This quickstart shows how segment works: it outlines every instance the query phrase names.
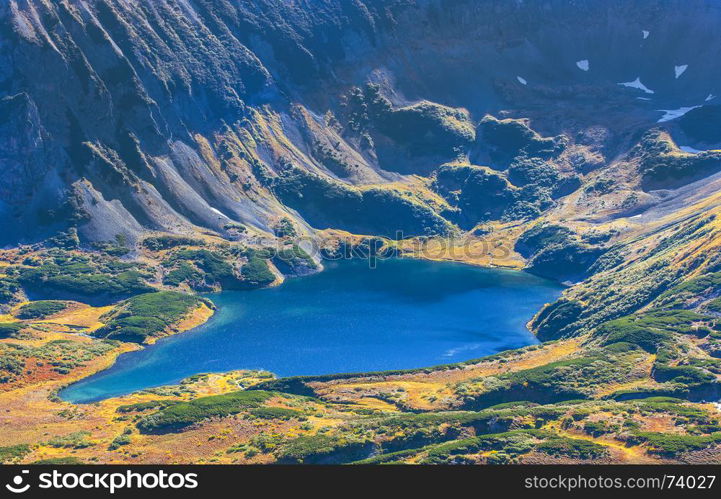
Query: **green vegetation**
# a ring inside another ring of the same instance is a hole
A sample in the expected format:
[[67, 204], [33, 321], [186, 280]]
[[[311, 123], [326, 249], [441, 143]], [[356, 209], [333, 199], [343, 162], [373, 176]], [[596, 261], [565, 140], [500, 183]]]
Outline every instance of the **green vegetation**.
[[203, 288], [206, 286], [204, 274], [188, 262], [181, 261], [176, 268], [167, 273], [163, 279], [163, 284], [171, 286], [179, 286], [184, 283], [193, 289]]
[[76, 457], [71, 456], [62, 457], [50, 458], [40, 460], [32, 462], [31, 464], [36, 465], [79, 465], [84, 464], [82, 460]]
[[108, 241], [101, 241], [93, 242], [91, 245], [94, 249], [104, 253], [110, 256], [119, 257], [126, 255], [131, 252], [131, 248], [128, 245], [127, 237], [123, 234], [117, 234], [114, 240]]
[[166, 291], [162, 291], [135, 296], [123, 302], [103, 318], [107, 325], [95, 332], [96, 336], [124, 341], [130, 341], [140, 343], [144, 342], [149, 338], [160, 336], [194, 309], [205, 301], [201, 298], [181, 293]]
[[292, 221], [287, 217], [283, 217], [276, 226], [274, 230], [276, 236], [282, 238], [289, 237], [293, 237], [297, 236], [297, 232], [295, 227]]
[[274, 407], [260, 407], [262, 408], [252, 409], [248, 412], [255, 417], [262, 419], [271, 419], [286, 420], [294, 418], [298, 418], [302, 416], [303, 412], [293, 409]]
[[713, 272], [691, 279], [672, 287], [661, 294], [658, 299], [659, 304], [666, 307], [677, 306], [681, 305], [687, 299], [701, 296], [702, 297], [717, 292], [721, 287], [721, 272]]
[[[172, 254], [163, 264], [166, 268], [170, 268], [164, 279], [164, 284], [177, 286], [183, 283], [196, 290], [231, 289], [251, 289], [266, 286], [276, 280], [266, 261], [271, 256], [267, 251], [241, 247], [237, 247], [230, 250], [225, 249], [216, 251], [204, 249], [196, 250], [182, 249]], [[237, 261], [243, 257], [246, 261], [237, 269], [229, 261]]]
[[79, 431], [67, 435], [55, 437], [48, 441], [46, 445], [57, 448], [74, 449], [80, 449], [96, 445], [88, 438], [91, 432], [85, 431]]
[[531, 322], [531, 326], [536, 332], [537, 337], [541, 340], [546, 341], [556, 339], [563, 337], [567, 334], [567, 328], [576, 322], [584, 311], [584, 307], [578, 301], [562, 298], [545, 307], [535, 316]]
[[117, 407], [116, 412], [120, 413], [139, 412], [144, 412], [150, 410], [157, 409], [161, 409], [167, 407], [176, 403], [176, 401], [160, 400], [154, 400], [152, 401], [142, 402], [131, 404], [121, 405]]
[[590, 244], [583, 241], [569, 229], [563, 226], [550, 224], [537, 224], [522, 234], [517, 241], [515, 248], [519, 253], [530, 260], [528, 267], [529, 271], [544, 276], [561, 279], [575, 279], [585, 276], [591, 267], [604, 251], [598, 246]]
[[501, 174], [485, 167], [475, 166], [466, 166], [444, 165], [437, 169], [433, 186], [450, 204], [456, 208], [457, 213], [444, 214], [449, 218], [455, 221], [464, 229], [469, 229], [473, 227], [480, 221], [499, 219], [515, 201], [517, 197], [516, 190]]
[[156, 433], [176, 431], [211, 417], [222, 417], [236, 414], [246, 409], [258, 408], [267, 400], [274, 396], [275, 393], [258, 390], [253, 391], [239, 391], [226, 394], [198, 398], [188, 402], [181, 402], [162, 409], [156, 413], [145, 417], [138, 422], [137, 427], [144, 433]]
[[145, 238], [142, 243], [144, 247], [152, 251], [166, 250], [180, 246], [203, 246], [204, 242], [199, 239], [181, 236], [161, 235], [163, 236], [154, 236]]
[[312, 258], [297, 244], [293, 244], [292, 246], [281, 249], [276, 253], [272, 260], [277, 268], [286, 275], [291, 274], [300, 275], [310, 273], [319, 267]]
[[229, 287], [237, 281], [233, 268], [223, 257], [220, 253], [204, 249], [199, 250], [182, 250], [175, 252], [168, 261], [169, 265], [175, 262], [191, 262], [198, 269], [203, 272], [204, 281], [207, 286], [219, 285], [225, 288]]
[[17, 268], [17, 280], [28, 291], [40, 297], [51, 297], [56, 294], [66, 298], [78, 297], [88, 303], [108, 303], [122, 297], [152, 291], [151, 287], [143, 281], [148, 274], [135, 269], [137, 265], [125, 263], [104, 257], [94, 260], [88, 256], [71, 253], [59, 250], [47, 253], [45, 259], [25, 262], [30, 266]]
[[395, 108], [389, 100], [381, 94], [379, 85], [369, 83], [362, 88], [354, 87], [347, 96], [346, 109], [349, 130], [358, 136], [364, 144], [380, 143], [385, 147], [377, 147], [379, 159], [385, 169], [398, 171], [403, 165], [391, 160], [401, 155], [417, 159], [409, 167], [407, 172], [416, 172], [420, 171], [418, 159], [424, 157], [442, 159], [434, 164], [442, 163], [444, 159], [455, 159], [461, 150], [473, 143], [476, 133], [468, 112], [463, 109], [449, 107], [427, 101], [423, 101], [405, 107]]
[[542, 137], [535, 132], [522, 120], [507, 119], [499, 120], [487, 114], [481, 121], [479, 125], [483, 142], [491, 147], [493, 160], [502, 164], [506, 164], [513, 158], [522, 154], [530, 156], [547, 157], [563, 150], [565, 143], [563, 137]]
[[360, 190], [308, 172], [299, 168], [288, 168], [274, 182], [274, 191], [285, 204], [299, 211], [310, 224], [317, 228], [337, 228], [360, 234], [376, 234], [395, 239], [401, 231], [405, 237], [420, 235], [445, 234], [452, 230], [450, 224], [425, 203], [410, 193], [391, 188], [376, 187]]
[[646, 190], [665, 188], [672, 188], [680, 186], [709, 175], [721, 169], [721, 153], [714, 151], [706, 151], [695, 154], [684, 153], [678, 150], [673, 142], [666, 132], [655, 129], [646, 133], [631, 154], [641, 159], [640, 170], [643, 181], [643, 186]]
[[414, 154], [445, 155], [452, 155], [457, 147], [470, 144], [475, 140], [475, 130], [470, 121], [470, 117], [467, 111], [448, 107], [427, 101], [423, 101], [406, 107], [392, 109], [388, 112], [377, 114], [375, 122], [378, 130], [392, 139], [397, 143], [412, 150]]
[[598, 459], [608, 456], [608, 451], [601, 445], [584, 440], [558, 436], [549, 431], [533, 429], [518, 429], [496, 433], [486, 434], [468, 438], [454, 439], [445, 442], [428, 444], [424, 446], [392, 452], [384, 452], [373, 457], [356, 462], [355, 464], [374, 464], [400, 462], [405, 458], [420, 456], [419, 464], [468, 464], [482, 462], [481, 453], [486, 453], [485, 461], [489, 464], [504, 464], [519, 463], [519, 457], [534, 451], [557, 457], [566, 457], [574, 459]]
[[566, 245], [573, 240], [574, 233], [565, 226], [550, 224], [536, 224], [521, 235], [516, 242], [515, 249], [520, 254], [525, 257], [529, 257], [536, 253], [544, 248], [554, 245]]
[[563, 245], [552, 245], [544, 248], [534, 255], [528, 267], [529, 271], [542, 276], [560, 279], [577, 279], [586, 276], [590, 268], [603, 252], [601, 248], [596, 247], [579, 242], [574, 241]]
[[116, 436], [109, 446], [107, 450], [116, 450], [122, 446], [129, 445], [132, 441], [131, 436], [132, 432], [132, 428], [126, 428], [121, 435]]
[[371, 447], [370, 442], [353, 437], [335, 436], [319, 434], [321, 435], [301, 436], [292, 440], [283, 446], [281, 450], [276, 454], [279, 463], [308, 464], [322, 464], [336, 461], [345, 462], [355, 461], [367, 456]]
[[18, 293], [22, 288], [18, 281], [16, 277], [0, 277], [0, 305], [7, 305], [12, 303], [16, 301], [16, 297]]
[[41, 319], [57, 313], [66, 309], [68, 304], [60, 301], [36, 301], [27, 304], [19, 308], [15, 315], [17, 318], [26, 320], [31, 319]]
[[23, 325], [20, 323], [6, 323], [2, 322], [0, 325], [0, 339], [10, 338], [14, 336], [22, 329]]
[[0, 447], [0, 463], [5, 464], [11, 463], [20, 459], [21, 459], [31, 452], [31, 450], [28, 444], [21, 444], [17, 445], [3, 447]]
[[0, 384], [12, 382], [22, 373], [25, 365], [25, 360], [16, 356], [4, 356], [0, 358]]
[[642, 432], [636, 432], [628, 439], [632, 443], [647, 443], [649, 452], [661, 455], [667, 457], [673, 457], [683, 453], [708, 448], [709, 446], [721, 443], [721, 432], [713, 433], [709, 435], [682, 435], [670, 433]]
[[246, 263], [242, 266], [240, 273], [243, 279], [244, 287], [250, 287], [252, 288], [265, 286], [274, 282], [276, 278], [270, 269], [266, 260], [251, 252]]
[[79, 248], [80, 243], [76, 228], [69, 228], [67, 231], [59, 232], [45, 241], [46, 246], [60, 248], [69, 250]]
[[604, 324], [599, 329], [599, 335], [607, 335], [604, 344], [608, 345], [616, 343], [628, 343], [636, 345], [651, 353], [656, 353], [659, 346], [670, 339], [670, 334], [643, 327], [629, 322], [623, 319], [619, 319]]
[[[507, 402], [524, 401], [546, 404], [563, 401], [590, 398], [599, 387], [611, 383], [620, 383], [634, 380], [630, 375], [633, 368], [646, 354], [641, 350], [623, 343], [619, 349], [614, 346], [590, 350], [577, 357], [553, 362], [529, 369], [509, 373], [481, 380], [481, 388], [471, 389], [465, 384], [460, 384], [457, 390], [465, 397], [464, 408], [473, 409], [488, 407]], [[644, 377], [644, 373], [637, 373], [636, 377]], [[540, 407], [529, 410], [539, 411]]]
[[554, 456], [565, 456], [582, 459], [596, 459], [607, 456], [608, 452], [604, 446], [586, 440], [563, 437], [551, 437], [537, 446], [538, 451]]
[[67, 374], [73, 369], [84, 365], [89, 361], [101, 355], [104, 355], [118, 346], [116, 342], [103, 340], [89, 343], [66, 340], [54, 340], [39, 346], [24, 346], [14, 343], [0, 344], [0, 383], [7, 383], [16, 380], [19, 375], [24, 372], [27, 359], [34, 359], [39, 365], [46, 364], [52, 366], [52, 371], [59, 374]]

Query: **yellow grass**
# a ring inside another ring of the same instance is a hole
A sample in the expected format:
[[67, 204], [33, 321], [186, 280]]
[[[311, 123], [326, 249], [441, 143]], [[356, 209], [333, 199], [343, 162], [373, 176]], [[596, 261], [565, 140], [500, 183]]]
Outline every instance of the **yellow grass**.
[[584, 338], [580, 337], [547, 344], [541, 348], [523, 353], [502, 363], [497, 360], [490, 360], [451, 369], [440, 369], [435, 371], [384, 376], [382, 379], [360, 377], [347, 380], [311, 383], [315, 391], [325, 400], [332, 402], [352, 403], [362, 405], [375, 405], [379, 395], [385, 398], [389, 397], [405, 407], [422, 410], [446, 409], [454, 407], [458, 402], [452, 389], [454, 384], [465, 381], [478, 380], [487, 376], [494, 376], [508, 372], [533, 368], [570, 356], [579, 351]]
[[112, 310], [114, 306], [95, 307], [80, 303], [72, 303], [66, 310], [59, 313], [50, 318], [44, 320], [36, 321], [39, 324], [58, 324], [73, 327], [82, 328], [88, 333], [95, 331], [105, 324], [100, 320], [102, 316]]

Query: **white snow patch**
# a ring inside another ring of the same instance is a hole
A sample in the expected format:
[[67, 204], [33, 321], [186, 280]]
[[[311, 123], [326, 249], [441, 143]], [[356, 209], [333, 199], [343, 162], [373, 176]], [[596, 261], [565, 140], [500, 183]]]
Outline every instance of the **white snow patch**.
[[219, 215], [224, 218], [228, 218], [222, 212], [217, 209], [213, 207], [210, 207], [210, 210], [215, 213]]
[[517, 79], [519, 83], [521, 83], [523, 85], [527, 85], [527, 80], [520, 76], [516, 76]]
[[679, 146], [680, 149], [685, 152], [695, 154], [703, 152], [704, 151], [699, 150], [689, 146]]
[[643, 39], [647, 39], [650, 34], [650, 31], [646, 30], [642, 30]]
[[705, 99], [705, 102], [711, 101], [712, 100], [716, 98], [717, 97], [713, 94], [709, 94]]
[[590, 66], [589, 65], [589, 60], [580, 60], [576, 62], [577, 67], [582, 70], [584, 71], [588, 71]]
[[665, 113], [657, 122], [660, 123], [670, 121], [674, 119], [678, 118], [684, 115], [690, 111], [701, 106], [692, 106], [688, 107], [682, 107], [678, 109], [672, 110], [657, 110]]
[[678, 65], [674, 67], [675, 73], [675, 78], [677, 79], [685, 72], [688, 67], [688, 65]]
[[636, 97], [637, 100], [650, 101], [651, 99], [652, 98], [644, 97]]
[[633, 88], [639, 89], [648, 94], [654, 94], [654, 92], [641, 83], [639, 76], [635, 80], [628, 82], [621, 82], [617, 85]]

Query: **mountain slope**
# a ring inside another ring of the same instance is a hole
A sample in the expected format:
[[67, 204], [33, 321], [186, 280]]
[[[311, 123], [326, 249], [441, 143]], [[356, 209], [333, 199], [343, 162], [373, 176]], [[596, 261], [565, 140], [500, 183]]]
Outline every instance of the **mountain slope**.
[[[254, 3], [200, 0], [147, 2], [13, 0], [0, 7], [2, 53], [0, 95], [6, 141], [0, 153], [4, 173], [0, 204], [10, 229], [3, 232], [6, 243], [46, 236], [76, 224], [83, 240], [110, 240], [120, 233], [134, 240], [145, 230], [188, 232], [207, 229], [227, 237], [229, 223], [241, 223], [268, 233], [281, 215], [323, 226], [385, 234], [389, 231], [362, 220], [319, 220], [312, 212], [329, 210], [291, 202], [281, 174], [293, 166], [309, 178], [302, 183], [323, 182], [322, 190], [341, 189], [357, 197], [351, 186], [409, 182], [403, 175], [418, 174], [428, 178], [442, 163], [482, 164], [505, 169], [524, 144], [491, 144], [477, 128], [485, 113], [511, 109], [514, 116], [529, 117], [550, 136], [564, 136], [566, 154], [559, 162], [561, 180], [609, 161], [631, 144], [626, 138], [659, 118], [641, 91], [617, 85], [637, 77], [654, 92], [655, 108], [698, 104], [715, 92], [717, 45], [702, 42], [719, 26], [713, 3], [643, 2], [557, 2], [523, 5], [512, 2], [284, 2], [267, 0]], [[548, 197], [535, 191], [538, 184], [549, 180], [507, 175], [513, 186], [526, 189], [514, 197], [532, 205], [516, 207], [510, 212], [449, 214], [419, 198], [424, 215], [398, 198], [406, 189], [383, 192], [392, 204], [392, 223], [410, 235], [444, 232], [437, 215], [466, 229], [487, 218], [532, 219], [575, 186], [572, 182]], [[364, 195], [359, 209], [386, 209], [373, 197]], [[693, 26], [697, 47], [675, 43]], [[674, 78], [674, 65], [689, 66], [681, 78]], [[591, 60], [588, 72], [575, 65], [578, 60]], [[527, 154], [549, 160], [546, 150]], [[607, 112], [597, 112], [598, 102], [604, 102]], [[496, 188], [480, 186], [481, 194]]]

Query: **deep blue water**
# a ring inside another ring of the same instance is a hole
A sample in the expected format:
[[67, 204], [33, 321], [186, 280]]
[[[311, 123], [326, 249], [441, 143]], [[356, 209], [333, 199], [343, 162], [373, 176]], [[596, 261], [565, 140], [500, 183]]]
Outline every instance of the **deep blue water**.
[[470, 267], [465, 265], [406, 259], [379, 261], [377, 269], [369, 269], [365, 260], [328, 264], [325, 271], [315, 275], [287, 280], [282, 286], [252, 291], [225, 292], [209, 296], [219, 309], [208, 323], [190, 332], [163, 339], [142, 350], [121, 355], [111, 368], [68, 387], [59, 394], [63, 399], [75, 402], [89, 402], [178, 381], [193, 374], [241, 369], [265, 369], [282, 376], [340, 373], [414, 368], [467, 360], [537, 342], [524, 325], [543, 304], [554, 300], [560, 293], [561, 285], [523, 272]]

